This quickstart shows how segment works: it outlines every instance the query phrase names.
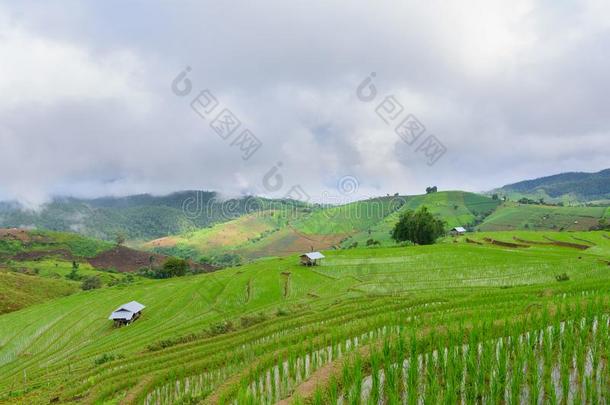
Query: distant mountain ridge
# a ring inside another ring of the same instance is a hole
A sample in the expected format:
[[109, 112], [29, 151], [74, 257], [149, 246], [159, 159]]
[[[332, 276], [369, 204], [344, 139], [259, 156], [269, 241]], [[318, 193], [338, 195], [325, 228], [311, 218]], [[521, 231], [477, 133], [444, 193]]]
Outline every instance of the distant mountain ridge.
[[[363, 224], [352, 221], [334, 222], [327, 216], [342, 210], [288, 200], [246, 196], [230, 199], [223, 198], [220, 194], [210, 191], [187, 190], [160, 196], [144, 194], [121, 197], [106, 197], [87, 199], [68, 197], [57, 198], [35, 211], [24, 209], [14, 202], [0, 202], [0, 227], [36, 228], [64, 232], [75, 232], [98, 239], [113, 240], [120, 234], [130, 241], [149, 241], [169, 236], [180, 235], [236, 219], [256, 211], [300, 207], [313, 214], [307, 225], [313, 229], [305, 228], [301, 230], [324, 234], [350, 232]], [[581, 205], [594, 203], [598, 205], [610, 205], [610, 168], [596, 173], [569, 172], [510, 184], [485, 194], [505, 196], [514, 202], [523, 198], [570, 205]], [[478, 199], [471, 194], [462, 192], [454, 195], [445, 193], [437, 196], [448, 201], [433, 201], [426, 197], [431, 209], [437, 209], [455, 225], [469, 224], [484, 211], [487, 215], [493, 211], [492, 202], [484, 201], [491, 208], [475, 213], [459, 208], [466, 205], [462, 199]], [[403, 196], [410, 201], [418, 201], [425, 197]], [[377, 224], [369, 223], [366, 227], [366, 233]], [[382, 231], [382, 236], [387, 236], [387, 227]], [[370, 238], [364, 235], [364, 242]]]
[[0, 227], [26, 227], [47, 229], [57, 231], [69, 231], [100, 239], [111, 240], [120, 234], [130, 240], [136, 239], [147, 240], [203, 228], [236, 218], [250, 211], [272, 206], [276, 207], [288, 204], [286, 200], [277, 200], [254, 197], [243, 197], [231, 199], [225, 199], [215, 192], [190, 190], [178, 192], [163, 196], [156, 196], [145, 194], [122, 197], [106, 197], [91, 199], [81, 199], [70, 197], [57, 198], [35, 211], [23, 209], [15, 202], [0, 202]]
[[543, 198], [548, 201], [579, 202], [589, 202], [605, 200], [610, 200], [610, 169], [606, 169], [601, 171], [593, 173], [581, 172], [568, 172], [515, 183], [506, 185], [493, 191], [495, 193], [503, 193], [510, 197], [515, 197], [521, 195], [522, 197]]

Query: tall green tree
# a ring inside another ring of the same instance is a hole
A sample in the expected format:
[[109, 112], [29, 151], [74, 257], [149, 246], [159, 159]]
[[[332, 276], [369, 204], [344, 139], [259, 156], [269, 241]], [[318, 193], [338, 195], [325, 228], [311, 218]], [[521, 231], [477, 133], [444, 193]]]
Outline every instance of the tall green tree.
[[401, 215], [399, 221], [395, 226], [392, 232], [392, 237], [396, 242], [409, 241], [421, 245], [427, 245], [435, 243], [438, 238], [444, 234], [444, 222], [436, 218], [428, 211], [427, 207], [423, 206], [416, 212], [409, 210]]

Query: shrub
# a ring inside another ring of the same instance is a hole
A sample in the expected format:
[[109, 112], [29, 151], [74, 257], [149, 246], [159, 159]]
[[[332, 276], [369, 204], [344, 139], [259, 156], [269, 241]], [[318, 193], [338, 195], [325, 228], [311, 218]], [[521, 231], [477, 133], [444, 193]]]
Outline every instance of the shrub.
[[84, 279], [81, 285], [82, 290], [89, 290], [98, 289], [102, 287], [102, 283], [101, 279], [97, 276], [89, 276]]
[[281, 317], [281, 316], [285, 316], [289, 315], [289, 311], [283, 308], [278, 308], [276, 312], [276, 316]]
[[567, 273], [563, 273], [555, 276], [555, 277], [558, 282], [569, 281], [570, 279]]
[[228, 333], [236, 329], [231, 321], [224, 321], [222, 322], [216, 323], [211, 325], [207, 331], [209, 336], [216, 336]]
[[189, 268], [189, 264], [186, 260], [175, 257], [170, 257], [163, 265], [160, 269], [155, 270], [154, 273], [156, 278], [169, 278], [179, 276], [184, 276]]
[[94, 360], [94, 364], [97, 365], [101, 365], [108, 362], [118, 359], [120, 359], [124, 358], [124, 356], [119, 354], [120, 355], [109, 354], [105, 353], [100, 356], [96, 357]]
[[242, 328], [246, 328], [263, 322], [267, 320], [269, 318], [263, 313], [261, 312], [255, 315], [245, 316], [244, 316], [240, 318], [240, 325]]

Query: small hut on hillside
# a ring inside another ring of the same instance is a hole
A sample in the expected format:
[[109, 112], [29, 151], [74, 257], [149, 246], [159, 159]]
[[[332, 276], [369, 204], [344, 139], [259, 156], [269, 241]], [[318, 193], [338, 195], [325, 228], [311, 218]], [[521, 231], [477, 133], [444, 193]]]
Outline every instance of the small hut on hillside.
[[311, 253], [306, 253], [300, 256], [300, 260], [302, 265], [311, 266], [315, 266], [320, 264], [322, 259], [326, 256], [323, 255], [319, 252], [309, 252]]
[[467, 232], [466, 229], [460, 226], [461, 227], [455, 227], [451, 229], [450, 234], [453, 236], [459, 236], [463, 235]]
[[109, 320], [113, 320], [116, 327], [127, 325], [136, 320], [141, 316], [141, 312], [145, 307], [145, 306], [135, 301], [133, 301], [119, 307], [110, 315]]

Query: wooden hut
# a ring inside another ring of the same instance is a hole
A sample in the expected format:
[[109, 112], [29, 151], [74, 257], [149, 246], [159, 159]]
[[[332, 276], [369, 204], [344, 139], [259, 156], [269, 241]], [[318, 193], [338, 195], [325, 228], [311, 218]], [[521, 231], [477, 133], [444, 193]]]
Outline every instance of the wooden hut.
[[309, 252], [311, 253], [306, 253], [300, 256], [300, 261], [302, 265], [311, 266], [315, 266], [320, 264], [322, 259], [326, 256], [323, 255], [319, 252]]
[[119, 307], [110, 315], [109, 320], [113, 320], [116, 327], [127, 325], [136, 320], [141, 316], [141, 313], [145, 306], [135, 301], [133, 301]]
[[460, 226], [461, 227], [455, 227], [451, 229], [450, 234], [453, 236], [460, 236], [465, 234], [466, 233], [466, 229]]

